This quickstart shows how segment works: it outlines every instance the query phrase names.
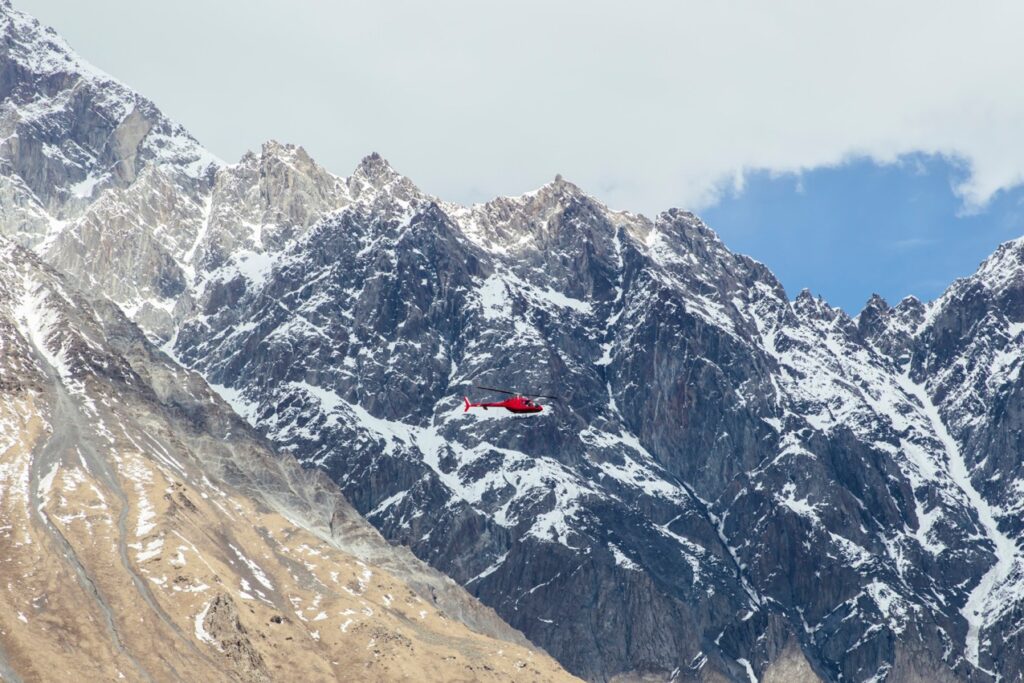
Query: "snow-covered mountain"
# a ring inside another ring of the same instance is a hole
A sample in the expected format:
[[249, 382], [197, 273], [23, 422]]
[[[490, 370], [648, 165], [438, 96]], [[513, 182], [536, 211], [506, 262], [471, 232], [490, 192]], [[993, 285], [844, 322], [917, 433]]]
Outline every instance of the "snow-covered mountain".
[[[804, 292], [792, 301], [766, 266], [731, 252], [695, 215], [672, 209], [652, 219], [607, 208], [562, 177], [532, 193], [465, 208], [430, 197], [374, 154], [345, 179], [331, 175], [296, 147], [271, 142], [234, 165], [216, 162], [142, 98], [98, 75], [30, 19], [4, 6], [7, 57], [2, 124], [20, 142], [0, 149], [8, 169], [0, 231], [31, 247], [80, 286], [109, 297], [172, 355], [204, 376], [253, 427], [310, 468], [324, 470], [374, 526], [462, 584], [576, 674], [595, 680], [648, 675], [679, 680], [981, 681], [1024, 676], [1018, 649], [1023, 601], [1020, 514], [1024, 340], [1024, 239], [1004, 245], [980, 269], [930, 305], [909, 298], [893, 308], [875, 296], [855, 319]], [[102, 174], [111, 137], [131, 116], [90, 118], [108, 93], [143, 110], [153, 130], [173, 131], [175, 153], [138, 152], [132, 177]], [[475, 383], [560, 395], [563, 399], [529, 420], [462, 411], [461, 396]], [[18, 149], [55, 145], [53, 128], [22, 124], [32, 108], [80, 112], [56, 117], [65, 146], [92, 150], [66, 178]], [[61, 98], [88, 87], [100, 93], [76, 110], [59, 110]], [[102, 176], [84, 198], [59, 188]], [[54, 188], [36, 186], [48, 172]]]
[[[833, 679], [961, 679], [1006, 665], [994, 638], [1012, 634], [1020, 564], [1008, 517], [1013, 492], [989, 498], [977, 455], [952, 436], [942, 413], [950, 399], [930, 384], [932, 375], [920, 369], [952, 294], [928, 308], [909, 300], [893, 311], [876, 300], [858, 321], [804, 292], [792, 303], [766, 267], [730, 252], [695, 216], [671, 210], [653, 221], [608, 210], [561, 178], [532, 194], [468, 209], [443, 205], [408, 189], [406, 181], [372, 157], [355, 172], [381, 189], [329, 217], [257, 272], [225, 268], [199, 297], [204, 315], [183, 324], [174, 346], [181, 359], [207, 376], [251, 423], [305, 462], [325, 469], [373, 524], [461, 582], [577, 673], [599, 680], [632, 670], [699, 677], [705, 668], [741, 680], [805, 653], [804, 674]], [[566, 398], [530, 421], [463, 413], [459, 396], [471, 383], [521, 387]], [[1011, 390], [1021, 359], [1021, 334], [1002, 316], [986, 386]], [[977, 278], [1005, 282], [1020, 297], [1024, 277], [986, 263]]]

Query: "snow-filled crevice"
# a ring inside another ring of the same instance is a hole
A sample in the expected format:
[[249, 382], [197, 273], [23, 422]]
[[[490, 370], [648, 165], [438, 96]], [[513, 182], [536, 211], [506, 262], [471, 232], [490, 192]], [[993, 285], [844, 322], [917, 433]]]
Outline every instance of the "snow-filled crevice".
[[948, 473], [953, 482], [961, 489], [975, 512], [985, 535], [994, 547], [996, 561], [971, 591], [961, 612], [969, 625], [965, 643], [965, 657], [975, 667], [980, 668], [979, 659], [982, 630], [999, 616], [1008, 603], [1002, 599], [1007, 582], [1013, 576], [1014, 568], [1018, 561], [1018, 548], [1016, 542], [999, 529], [995, 508], [986, 501], [974, 485], [968, 468], [958, 444], [946, 427], [937, 408], [929, 396], [925, 387], [911, 380], [907, 374], [899, 378], [904, 391], [918, 400], [936, 435], [945, 449], [948, 459]]

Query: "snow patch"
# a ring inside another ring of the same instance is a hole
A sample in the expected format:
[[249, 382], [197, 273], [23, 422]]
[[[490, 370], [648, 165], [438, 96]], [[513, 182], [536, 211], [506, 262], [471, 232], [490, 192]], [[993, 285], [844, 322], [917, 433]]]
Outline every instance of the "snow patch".
[[194, 633], [196, 638], [202, 642], [211, 645], [216, 648], [219, 652], [223, 652], [222, 648], [210, 634], [205, 630], [205, 619], [212, 603], [212, 601], [204, 604], [203, 609], [194, 617]]

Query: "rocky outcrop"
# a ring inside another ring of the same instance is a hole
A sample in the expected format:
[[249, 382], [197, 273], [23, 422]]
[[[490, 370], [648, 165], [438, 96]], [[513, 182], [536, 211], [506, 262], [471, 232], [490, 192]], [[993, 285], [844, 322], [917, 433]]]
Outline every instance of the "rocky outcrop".
[[219, 593], [207, 604], [201, 616], [197, 616], [198, 629], [209, 637], [211, 643], [219, 652], [223, 653], [231, 668], [240, 680], [261, 683], [271, 680], [262, 656], [250, 640], [248, 632], [240, 620], [238, 611], [232, 598], [226, 593]]
[[316, 164], [302, 148], [270, 141], [264, 144], [259, 154], [249, 153], [236, 164], [224, 167], [218, 172], [209, 199], [207, 222], [192, 254], [182, 252], [184, 260], [192, 262], [202, 270], [214, 269], [245, 252], [259, 253], [278, 250], [289, 240], [301, 236], [302, 232], [328, 213], [346, 204], [350, 200], [343, 181]]

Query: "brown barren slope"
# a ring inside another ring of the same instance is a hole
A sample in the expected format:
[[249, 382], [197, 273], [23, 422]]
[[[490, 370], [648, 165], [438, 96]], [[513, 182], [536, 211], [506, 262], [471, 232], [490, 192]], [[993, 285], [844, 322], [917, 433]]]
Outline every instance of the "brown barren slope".
[[0, 244], [0, 678], [25, 681], [111, 680], [165, 681], [494, 680], [541, 681], [572, 680], [556, 663], [450, 582], [380, 539], [322, 479], [269, 452], [203, 383], [155, 351], [113, 306], [87, 302], [24, 250]]

